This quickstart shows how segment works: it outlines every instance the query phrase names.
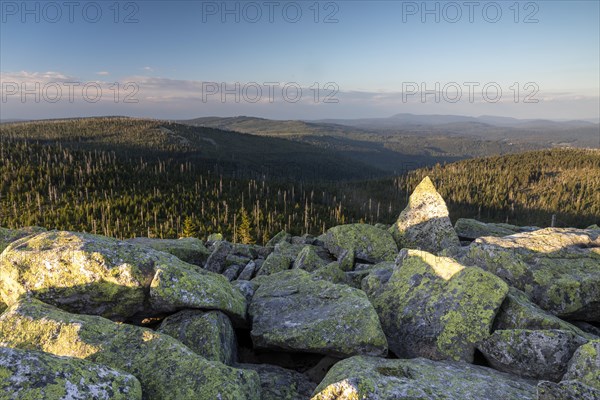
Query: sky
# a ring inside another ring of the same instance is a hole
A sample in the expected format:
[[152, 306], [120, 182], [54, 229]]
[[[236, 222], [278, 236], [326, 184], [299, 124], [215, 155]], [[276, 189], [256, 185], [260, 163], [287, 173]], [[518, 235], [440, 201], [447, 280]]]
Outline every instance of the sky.
[[600, 111], [600, 1], [312, 1], [0, 1], [0, 119], [76, 117], [98, 115], [123, 115], [171, 119], [217, 116], [249, 115], [277, 119], [301, 119], [383, 117], [399, 113], [509, 116], [519, 118], [577, 119], [598, 119]]

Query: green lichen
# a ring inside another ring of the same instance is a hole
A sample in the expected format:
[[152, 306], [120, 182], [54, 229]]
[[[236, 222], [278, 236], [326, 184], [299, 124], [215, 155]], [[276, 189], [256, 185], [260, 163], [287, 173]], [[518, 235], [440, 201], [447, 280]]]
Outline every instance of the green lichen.
[[213, 400], [217, 398], [234, 400], [241, 399], [251, 399], [256, 400], [260, 398], [258, 376], [254, 372], [234, 369], [217, 362], [209, 361], [195, 353], [172, 337], [146, 329], [124, 324], [117, 324], [100, 317], [70, 314], [33, 299], [23, 299], [12, 306], [0, 318], [0, 346], [5, 346], [44, 351], [52, 354], [80, 358], [127, 372], [137, 377], [141, 383], [146, 399], [200, 399]]
[[256, 348], [278, 349], [283, 350], [310, 352], [336, 356], [347, 356], [357, 354], [382, 355], [387, 353], [387, 344], [375, 311], [363, 292], [345, 285], [336, 285], [327, 281], [316, 279], [308, 273], [299, 269], [295, 269], [255, 279], [259, 286], [252, 299], [249, 310], [253, 325], [251, 335]]
[[[371, 225], [363, 224], [349, 224], [334, 227], [328, 230], [324, 237], [325, 247], [340, 260], [348, 254], [351, 254], [354, 258], [373, 263], [384, 261], [393, 261], [398, 251], [397, 245], [391, 235], [387, 232]], [[349, 269], [342, 266], [343, 270], [351, 270], [351, 264]]]
[[400, 357], [413, 357], [424, 356], [434, 359], [447, 359], [472, 361], [476, 344], [488, 336], [495, 316], [508, 291], [508, 286], [501, 280], [493, 275], [475, 267], [465, 267], [450, 258], [433, 256], [429, 253], [413, 250], [403, 251], [404, 257], [387, 282], [379, 282], [375, 272], [372, 280], [365, 278], [363, 285], [379, 316], [390, 345], [390, 350]]
[[235, 360], [237, 343], [234, 330], [228, 317], [222, 313], [217, 311], [205, 312], [193, 310], [185, 310], [168, 317], [163, 321], [157, 331], [161, 333], [167, 334], [177, 339], [196, 353], [209, 360], [221, 362], [228, 365], [232, 365]]
[[341, 361], [334, 365], [313, 393], [313, 400], [360, 399], [477, 399], [530, 400], [536, 399], [536, 388], [527, 381], [512, 377], [487, 368], [462, 363], [446, 362], [437, 362], [420, 358], [408, 360], [385, 359], [372, 357], [356, 356]]
[[104, 366], [73, 358], [54, 356], [46, 353], [34, 351], [26, 351], [9, 348], [0, 348], [0, 393], [10, 394], [10, 397], [2, 397], [16, 400], [27, 399], [35, 399], [58, 400], [69, 398], [75, 399], [92, 398], [96, 399], [117, 400], [142, 399], [142, 391], [140, 382], [132, 375], [117, 371]]
[[563, 379], [566, 380], [577, 380], [600, 391], [600, 340], [595, 340], [587, 343], [580, 347], [575, 353], [569, 364], [568, 370]]

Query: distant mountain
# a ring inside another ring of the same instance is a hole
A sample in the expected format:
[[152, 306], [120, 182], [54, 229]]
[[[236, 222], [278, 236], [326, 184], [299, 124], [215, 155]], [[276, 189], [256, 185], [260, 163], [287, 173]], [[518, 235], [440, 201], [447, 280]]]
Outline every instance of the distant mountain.
[[347, 120], [333, 119], [316, 121], [274, 120], [242, 116], [228, 118], [208, 117], [178, 122], [189, 125], [218, 128], [261, 136], [280, 137], [311, 144], [391, 173], [397, 173], [420, 166], [424, 166], [483, 156], [499, 155], [531, 150], [558, 147], [598, 147], [600, 136], [600, 125], [584, 121], [517, 120], [513, 118], [485, 116], [475, 118], [466, 116], [398, 114], [388, 118], [352, 119]]

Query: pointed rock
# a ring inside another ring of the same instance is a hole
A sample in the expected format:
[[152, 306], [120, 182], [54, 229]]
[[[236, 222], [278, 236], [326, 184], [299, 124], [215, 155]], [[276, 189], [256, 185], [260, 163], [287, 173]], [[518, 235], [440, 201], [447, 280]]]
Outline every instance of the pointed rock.
[[399, 248], [407, 248], [420, 249], [433, 253], [437, 253], [449, 247], [459, 246], [460, 242], [450, 220], [447, 207], [442, 197], [436, 190], [429, 177], [425, 177], [412, 193], [407, 206], [401, 213], [397, 221], [389, 230], [396, 242]]

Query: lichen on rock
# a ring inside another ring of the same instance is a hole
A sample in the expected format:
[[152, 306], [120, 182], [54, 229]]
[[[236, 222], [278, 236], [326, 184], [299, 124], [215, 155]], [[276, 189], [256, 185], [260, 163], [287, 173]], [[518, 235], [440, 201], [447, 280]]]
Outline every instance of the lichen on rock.
[[407, 206], [401, 213], [396, 222], [389, 230], [396, 242], [399, 248], [421, 249], [433, 253], [437, 253], [447, 248], [459, 246], [460, 242], [450, 220], [447, 207], [443, 199], [436, 190], [429, 177], [425, 177], [412, 193]]
[[245, 399], [260, 400], [259, 378], [255, 372], [231, 368], [219, 362], [209, 361], [193, 352], [189, 348], [170, 336], [132, 325], [115, 323], [101, 317], [71, 314], [31, 298], [23, 298], [8, 309], [0, 318], [0, 346], [42, 351], [56, 355], [84, 359], [132, 374], [141, 382], [144, 399], [168, 400], [172, 399], [211, 400], [218, 398], [232, 400]]
[[376, 313], [366, 296], [361, 290], [316, 279], [309, 273], [299, 269], [294, 269], [267, 276], [255, 278], [254, 282], [259, 284], [250, 304], [249, 311], [252, 322], [251, 335], [255, 348], [316, 353], [337, 356], [348, 356], [357, 354], [376, 355], [385, 355], [387, 351], [387, 344]]
[[395, 268], [391, 271], [385, 268], [374, 271], [372, 277], [368, 277], [363, 280], [363, 288], [367, 293], [379, 316], [391, 350], [400, 358], [425, 357], [436, 360], [450, 359], [472, 362], [477, 343], [489, 336], [492, 324], [498, 310], [508, 291], [508, 286], [499, 278], [476, 267], [466, 267], [448, 257], [437, 257], [424, 251], [403, 249], [398, 256]]
[[441, 399], [478, 400], [536, 400], [536, 388], [533, 382], [525, 380], [484, 367], [471, 365], [462, 362], [434, 361], [421, 358], [411, 359], [387, 359], [371, 357], [356, 356], [341, 361], [334, 365], [314, 392], [312, 400], [360, 400], [364, 399], [375, 400], [402, 399], [436, 400]]
[[237, 345], [235, 333], [232, 325], [228, 317], [224, 314], [218, 311], [205, 312], [197, 310], [184, 310], [165, 318], [156, 332], [168, 334], [187, 346], [196, 353], [211, 361], [218, 361], [227, 365], [232, 365], [235, 361], [237, 350]]
[[576, 319], [587, 321], [600, 321], [600, 231], [569, 228], [548, 228], [531, 232], [521, 233], [500, 238], [490, 237], [477, 238], [470, 246], [461, 260], [470, 265], [476, 265], [500, 277], [510, 285], [525, 292], [531, 300], [543, 309], [561, 318]]
[[5, 347], [0, 347], [0, 398], [18, 400], [33, 399], [56, 400], [72, 399], [121, 400], [142, 400], [142, 391], [140, 383], [137, 378], [132, 375], [104, 366], [75, 358], [55, 356], [44, 352], [17, 349]]

